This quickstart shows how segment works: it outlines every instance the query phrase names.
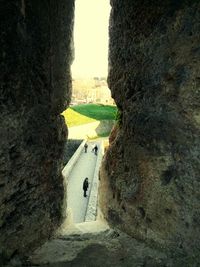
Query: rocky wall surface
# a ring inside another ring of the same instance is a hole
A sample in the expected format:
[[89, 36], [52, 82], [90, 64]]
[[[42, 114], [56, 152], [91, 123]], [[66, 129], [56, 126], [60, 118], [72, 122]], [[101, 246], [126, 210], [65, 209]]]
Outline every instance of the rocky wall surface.
[[110, 20], [109, 85], [114, 99], [119, 109], [118, 124], [110, 135], [110, 146], [104, 158], [100, 176], [101, 181], [100, 190], [100, 205], [108, 222], [135, 237], [160, 247], [184, 251], [194, 260], [200, 248], [199, 238], [200, 232], [199, 224], [200, 220], [200, 70], [199, 66], [200, 54], [200, 1], [150, 1], [130, 0], [125, 1], [111, 0], [112, 9]]
[[74, 1], [54, 0], [23, 0], [7, 1], [2, 0], [0, 4], [0, 135], [0, 253], [5, 258], [21, 253], [25, 253], [31, 249], [39, 245], [50, 236], [60, 223], [62, 219], [63, 189], [63, 179], [61, 173], [61, 168], [63, 149], [66, 139], [67, 131], [64, 120], [60, 114], [69, 103], [71, 94], [71, 86], [70, 67], [73, 56], [72, 45], [73, 17]]

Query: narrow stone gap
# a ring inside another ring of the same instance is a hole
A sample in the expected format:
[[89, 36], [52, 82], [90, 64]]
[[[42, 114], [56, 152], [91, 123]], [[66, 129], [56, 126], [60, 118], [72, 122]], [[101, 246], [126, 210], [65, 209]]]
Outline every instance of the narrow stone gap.
[[[108, 51], [108, 25], [110, 6], [106, 1], [101, 1], [93, 2], [89, 0], [84, 2], [76, 0], [75, 5], [74, 40], [74, 50], [75, 58], [72, 67], [72, 94], [71, 105], [86, 103], [100, 103], [96, 101], [101, 101], [101, 104], [113, 104], [113, 99], [111, 98], [110, 91], [106, 86]], [[104, 148], [105, 138], [92, 141], [91, 137], [101, 131], [111, 131], [113, 124], [109, 123], [108, 126], [99, 127], [97, 123], [93, 126], [91, 122], [84, 127], [69, 127], [68, 137], [72, 142], [78, 139], [84, 140], [63, 170], [63, 174], [65, 181], [66, 187], [65, 199], [66, 209], [65, 213], [67, 218], [61, 227], [64, 233], [71, 233], [79, 228], [87, 228], [97, 232], [108, 228], [107, 223], [102, 218], [98, 203], [98, 195], [99, 173], [101, 162], [104, 152]], [[83, 196], [82, 186], [86, 176], [89, 180], [89, 188], [86, 199]], [[96, 144], [98, 148], [97, 157], [92, 149]], [[88, 151], [84, 154], [84, 144], [88, 143]], [[101, 17], [96, 17], [101, 10]], [[87, 222], [97, 222], [93, 224]], [[86, 222], [84, 227], [82, 224]], [[66, 117], [66, 124], [68, 123]], [[97, 229], [97, 223], [99, 226]]]
[[[63, 148], [68, 134], [62, 113], [69, 104], [71, 95], [71, 79], [70, 68], [73, 57], [72, 40], [74, 9], [75, 0], [46, 0], [42, 1], [28, 0], [11, 1], [1, 0], [0, 49], [0, 184], [0, 266], [64, 266], [87, 267], [114, 266], [118, 267], [159, 266], [199, 266], [200, 258], [199, 196], [200, 146], [199, 90], [200, 84], [199, 62], [200, 58], [199, 41], [200, 1], [196, 0], [168, 1], [110, 0], [111, 10], [109, 33], [109, 65], [108, 84], [119, 110], [118, 121], [109, 138], [110, 144], [103, 158], [100, 170], [100, 187], [98, 199], [101, 211], [110, 228], [97, 232], [92, 222], [84, 222], [84, 229], [80, 227], [74, 234], [67, 234], [59, 228], [63, 221], [66, 203], [64, 194], [63, 177], [61, 172]], [[98, 17], [103, 16], [99, 9]], [[91, 4], [97, 1], [91, 0]]]
[[[100, 208], [98, 204], [99, 171], [99, 170], [104, 152], [104, 141], [92, 142], [94, 141], [87, 142], [88, 146], [87, 152], [85, 152], [84, 145], [87, 141], [83, 141], [69, 162], [63, 170], [63, 175], [67, 185], [66, 199], [65, 199], [67, 208], [66, 219], [61, 227], [60, 234], [63, 235], [80, 234], [84, 234], [87, 232], [98, 232], [107, 230], [108, 226], [105, 220], [102, 218]], [[87, 191], [87, 197], [83, 197], [83, 181], [85, 177], [89, 177], [89, 188]], [[92, 151], [94, 144], [99, 146], [97, 155]]]

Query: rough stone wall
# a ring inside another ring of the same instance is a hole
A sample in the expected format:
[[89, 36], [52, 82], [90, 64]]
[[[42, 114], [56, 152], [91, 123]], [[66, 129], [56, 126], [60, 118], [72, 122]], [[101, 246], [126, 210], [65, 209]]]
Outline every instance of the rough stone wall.
[[71, 94], [70, 66], [73, 54], [72, 47], [73, 13], [74, 0], [54, 0], [17, 0], [13, 1], [1, 0], [0, 5], [0, 107], [0, 240], [0, 252], [9, 257], [18, 252], [23, 253], [37, 245], [37, 246], [52, 234], [54, 229], [60, 224], [62, 218], [63, 184], [63, 179], [61, 175], [61, 160], [67, 132], [64, 120], [60, 114], [69, 103]]
[[130, 0], [125, 1], [111, 0], [112, 9], [110, 20], [110, 49], [109, 60], [110, 68], [108, 82], [120, 112], [118, 124], [110, 136], [110, 146], [105, 156], [101, 171], [100, 204], [106, 218], [110, 224], [118, 227], [133, 236], [150, 243], [154, 243], [160, 247], [174, 248], [187, 251], [193, 258], [195, 251], [199, 251], [200, 221], [200, 71], [199, 65], [200, 55], [200, 1], [150, 1]]

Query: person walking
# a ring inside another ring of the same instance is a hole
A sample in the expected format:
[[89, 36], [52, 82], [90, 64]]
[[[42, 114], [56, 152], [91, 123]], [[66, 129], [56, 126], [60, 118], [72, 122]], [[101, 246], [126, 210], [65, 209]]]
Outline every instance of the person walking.
[[86, 153], [87, 153], [88, 145], [86, 142], [84, 146], [85, 152]]
[[83, 183], [83, 185], [84, 197], [87, 197], [87, 194], [86, 193], [88, 189], [89, 185], [88, 178], [86, 177]]
[[98, 149], [97, 145], [95, 145], [94, 150], [95, 155], [97, 155]]

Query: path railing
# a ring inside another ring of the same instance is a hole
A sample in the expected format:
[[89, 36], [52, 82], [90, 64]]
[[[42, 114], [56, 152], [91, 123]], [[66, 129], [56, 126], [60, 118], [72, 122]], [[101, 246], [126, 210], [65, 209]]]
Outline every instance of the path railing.
[[67, 189], [68, 181], [70, 174], [72, 170], [79, 158], [81, 153], [82, 153], [84, 146], [86, 142], [86, 140], [83, 140], [82, 142], [73, 155], [69, 161], [65, 166], [62, 171], [63, 178], [64, 194], [64, 201], [62, 209], [63, 211], [63, 217], [66, 218], [67, 214]]
[[62, 171], [62, 174], [66, 180], [68, 178], [74, 166], [79, 158], [81, 153], [83, 150], [84, 146], [86, 142], [86, 140], [83, 140], [82, 142], [77, 149], [69, 161], [65, 166]]
[[85, 217], [85, 221], [87, 222], [90, 221], [94, 221], [96, 220], [97, 212], [98, 195], [99, 177], [99, 169], [101, 164], [102, 158], [104, 154], [104, 147], [103, 142], [102, 140], [99, 146], [99, 149], [97, 157], [97, 159], [95, 167], [94, 175], [91, 187], [89, 199]]

